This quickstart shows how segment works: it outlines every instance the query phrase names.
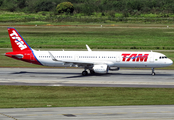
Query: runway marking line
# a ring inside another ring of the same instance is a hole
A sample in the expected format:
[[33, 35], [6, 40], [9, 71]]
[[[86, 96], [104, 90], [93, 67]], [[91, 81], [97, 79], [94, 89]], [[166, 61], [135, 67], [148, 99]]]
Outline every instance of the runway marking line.
[[43, 114], [43, 116], [52, 116], [54, 114]]
[[70, 117], [76, 117], [76, 115], [72, 114], [62, 114], [63, 116]]
[[15, 120], [19, 120], [11, 116], [1, 113], [0, 114], [0, 115], [7, 116], [5, 117], [11, 118]]
[[26, 116], [39, 116], [39, 113], [38, 115], [36, 114], [31, 114]]
[[144, 112], [147, 113], [162, 113], [160, 112]]
[[162, 113], [173, 113], [170, 111], [161, 111], [163, 112], [159, 112]]

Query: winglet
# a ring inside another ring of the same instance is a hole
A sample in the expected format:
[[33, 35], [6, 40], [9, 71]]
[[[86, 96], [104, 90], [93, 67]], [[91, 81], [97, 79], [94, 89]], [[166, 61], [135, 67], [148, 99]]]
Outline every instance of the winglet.
[[52, 53], [48, 51], [48, 52], [51, 57], [53, 61], [60, 61], [58, 60], [51, 54]]
[[86, 43], [86, 47], [89, 52], [91, 52], [92, 51], [88, 45]]

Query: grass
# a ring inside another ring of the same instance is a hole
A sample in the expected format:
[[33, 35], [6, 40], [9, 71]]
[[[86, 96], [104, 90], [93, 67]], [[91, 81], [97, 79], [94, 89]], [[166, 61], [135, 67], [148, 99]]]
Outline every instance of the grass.
[[[31, 27], [27, 26], [29, 27], [16, 27], [19, 32], [32, 48], [64, 48], [72, 49], [76, 48], [80, 49], [84, 49], [85, 44], [88, 44], [91, 48], [96, 49], [152, 49], [152, 50], [156, 49], [173, 50], [174, 48], [174, 42], [173, 37], [174, 39], [174, 33], [173, 35], [174, 29], [142, 28], [112, 28], [108, 27], [104, 28], [92, 27], [42, 27], [44, 26], [38, 27]], [[5, 27], [1, 27], [0, 30], [0, 47], [3, 48], [9, 48], [11, 47], [8, 35], [7, 30]]]
[[[174, 61], [174, 56], [173, 51], [168, 50], [174, 50], [174, 29], [172, 28], [167, 29], [167, 27], [163, 27], [166, 25], [151, 25], [128, 24], [124, 24], [112, 25], [112, 26], [105, 24], [103, 29], [97, 25], [80, 25], [79, 27], [75, 26], [36, 26], [38, 27], [30, 26], [17, 26], [15, 27], [31, 47], [37, 50], [40, 49], [52, 49], [56, 50], [67, 49], [86, 49], [85, 45], [88, 44], [92, 49], [99, 50], [106, 49], [118, 51], [116, 49], [120, 50], [124, 50], [131, 51], [129, 50], [140, 51], [149, 50], [158, 51], [164, 54], [168, 57]], [[41, 67], [43, 66], [32, 65], [28, 63], [24, 63], [24, 62], [11, 59], [4, 56], [0, 56], [0, 67]], [[11, 46], [7, 30], [7, 27], [0, 27], [0, 48], [11, 48]], [[0, 49], [0, 54], [6, 53], [11, 51], [11, 49]], [[174, 65], [171, 66], [163, 69], [174, 69]], [[164, 50], [166, 51], [159, 51]]]
[[173, 98], [174, 99], [173, 95], [174, 89], [166, 88], [123, 88], [91, 87], [58, 87], [28, 86], [0, 86], [1, 91], [0, 92], [0, 108], [16, 108], [23, 107], [21, 108], [34, 107], [47, 107], [47, 105], [51, 105], [53, 107], [59, 107], [80, 106], [106, 106], [127, 105], [167, 105], [174, 104]]
[[159, 23], [157, 24], [164, 23], [169, 23], [173, 24], [174, 18], [173, 20], [174, 15], [172, 14], [147, 14], [133, 15], [129, 17], [122, 17], [125, 16], [121, 13], [115, 13], [115, 15], [105, 14], [103, 17], [101, 12], [97, 13], [95, 11], [92, 15], [88, 16], [87, 16], [82, 13], [70, 15], [64, 15], [66, 14], [58, 15], [54, 15], [54, 13], [52, 12], [47, 12], [43, 11], [36, 13], [31, 13], [17, 12], [13, 12], [1, 11], [0, 14], [0, 22], [5, 22], [3, 23], [10, 22], [27, 22], [34, 21], [50, 22], [54, 23], [69, 22], [89, 23]]
[[27, 14], [23, 12], [13, 12], [1, 11], [0, 16], [0, 20], [1, 22], [16, 21], [26, 21], [27, 20], [28, 21], [30, 19], [41, 19], [42, 18], [43, 19], [47, 17], [48, 16], [48, 12], [46, 15], [42, 15], [41, 13], [35, 14], [33, 13]]

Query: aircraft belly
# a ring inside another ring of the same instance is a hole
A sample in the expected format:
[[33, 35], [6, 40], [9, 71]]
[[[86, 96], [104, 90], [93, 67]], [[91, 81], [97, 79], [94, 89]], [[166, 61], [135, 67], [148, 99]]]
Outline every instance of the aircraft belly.
[[164, 65], [156, 63], [142, 62], [137, 62], [135, 63], [131, 62], [125, 63], [127, 62], [119, 62], [121, 63], [116, 63], [115, 66], [120, 67], [132, 67], [145, 68], [150, 68], [155, 67], [153, 68], [160, 67], [164, 67]]
[[57, 62], [50, 60], [41, 60], [39, 61], [43, 64], [41, 65], [47, 66], [56, 67], [60, 67], [64, 66], [62, 62]]

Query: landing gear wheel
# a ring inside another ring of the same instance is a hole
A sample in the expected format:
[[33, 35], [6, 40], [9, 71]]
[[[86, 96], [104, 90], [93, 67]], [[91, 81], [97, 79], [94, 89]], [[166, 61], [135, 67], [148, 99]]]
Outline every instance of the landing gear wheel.
[[152, 75], [153, 77], [155, 74], [155, 72], [153, 72]]
[[154, 76], [155, 75], [154, 68], [152, 68], [152, 76]]
[[82, 74], [84, 76], [88, 75], [88, 72], [87, 71], [83, 71]]
[[90, 74], [93, 74], [91, 75], [95, 74], [94, 70], [90, 70]]

